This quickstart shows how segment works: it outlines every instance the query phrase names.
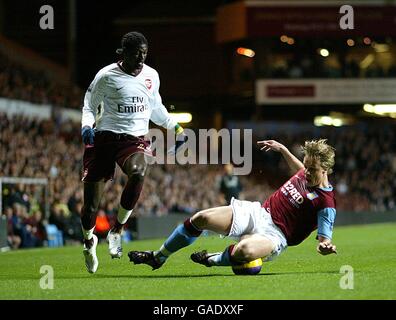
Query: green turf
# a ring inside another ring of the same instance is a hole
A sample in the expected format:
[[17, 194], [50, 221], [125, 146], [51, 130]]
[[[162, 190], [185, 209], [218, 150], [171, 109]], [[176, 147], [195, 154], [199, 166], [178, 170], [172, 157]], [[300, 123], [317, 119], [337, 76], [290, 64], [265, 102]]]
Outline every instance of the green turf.
[[[335, 228], [334, 241], [338, 248], [339, 255], [321, 256], [315, 252], [316, 242], [313, 235], [299, 246], [289, 248], [277, 260], [264, 264], [261, 273], [255, 276], [235, 276], [229, 267], [207, 268], [193, 263], [189, 258], [190, 253], [198, 249], [222, 250], [232, 241], [215, 237], [201, 237], [193, 245], [178, 252], [159, 270], [153, 271], [146, 265], [132, 265], [126, 255], [120, 260], [110, 260], [105, 243], [99, 246], [98, 253], [100, 264], [97, 273], [93, 275], [87, 273], [84, 265], [81, 246], [24, 250], [0, 253], [0, 299], [145, 299], [160, 300], [199, 299], [203, 300], [220, 299], [353, 299], [396, 299], [396, 249], [395, 244], [396, 224], [378, 224], [374, 225]], [[54, 288], [45, 290], [40, 288], [40, 269], [41, 265], [51, 265], [54, 271]], [[351, 265], [354, 271], [354, 288], [349, 290], [341, 289], [339, 284], [342, 276], [339, 269], [344, 265]], [[157, 249], [163, 240], [133, 241], [124, 246], [125, 253], [132, 249], [142, 250]]]

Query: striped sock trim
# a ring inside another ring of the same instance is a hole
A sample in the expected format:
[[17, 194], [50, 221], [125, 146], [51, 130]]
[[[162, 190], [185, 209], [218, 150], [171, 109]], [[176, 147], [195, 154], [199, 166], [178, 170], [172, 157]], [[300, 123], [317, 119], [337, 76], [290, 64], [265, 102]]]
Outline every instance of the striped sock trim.
[[128, 220], [133, 211], [133, 209], [129, 210], [125, 209], [120, 205], [117, 214], [117, 220], [120, 225], [124, 225]]
[[236, 262], [232, 255], [232, 252], [235, 246], [233, 243], [232, 245], [231, 245], [227, 248], [229, 256], [229, 260], [231, 263], [232, 264], [240, 264], [237, 261]]
[[162, 255], [166, 257], [170, 256], [173, 252], [170, 251], [166, 249], [166, 248], [163, 244], [160, 249], [159, 250], [159, 251]]
[[200, 236], [202, 232], [203, 231], [196, 227], [195, 227], [191, 220], [191, 218], [184, 220], [184, 226], [187, 231], [188, 232], [189, 232], [191, 236], [196, 237]]
[[85, 230], [83, 226], [82, 228], [82, 233], [85, 240], [91, 240], [93, 237], [94, 232], [95, 228], [94, 226], [93, 228], [89, 230]]

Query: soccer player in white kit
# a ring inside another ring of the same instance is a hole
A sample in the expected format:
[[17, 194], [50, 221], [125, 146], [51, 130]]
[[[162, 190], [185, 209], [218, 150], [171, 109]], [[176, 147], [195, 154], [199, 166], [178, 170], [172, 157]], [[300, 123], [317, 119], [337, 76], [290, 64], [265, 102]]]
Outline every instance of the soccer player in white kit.
[[100, 203], [106, 181], [113, 178], [116, 162], [128, 178], [122, 194], [115, 224], [108, 234], [109, 252], [112, 258], [118, 258], [122, 256], [121, 236], [123, 228], [131, 214], [141, 192], [147, 164], [145, 160], [145, 155], [152, 156], [149, 142], [143, 138], [149, 131], [149, 120], [164, 128], [175, 130], [176, 134], [176, 143], [173, 150], [174, 154], [187, 140], [182, 127], [172, 119], [163, 104], [159, 91], [160, 82], [158, 72], [144, 63], [148, 53], [148, 43], [143, 34], [136, 32], [129, 32], [123, 36], [121, 43], [122, 48], [116, 50], [122, 57], [119, 62], [108, 65], [99, 71], [86, 92], [82, 114], [82, 139], [85, 145], [83, 162], [84, 203], [81, 214], [81, 218], [84, 240], [84, 248], [83, 252], [88, 272], [95, 273], [98, 267], [98, 261], [96, 251], [98, 240], [94, 232], [98, 207]]

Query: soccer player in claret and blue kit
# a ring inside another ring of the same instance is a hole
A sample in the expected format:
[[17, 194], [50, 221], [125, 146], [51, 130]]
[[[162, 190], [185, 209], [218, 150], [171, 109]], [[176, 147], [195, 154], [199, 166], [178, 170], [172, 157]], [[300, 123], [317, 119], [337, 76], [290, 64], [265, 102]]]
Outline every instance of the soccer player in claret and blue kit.
[[87, 90], [82, 111], [82, 139], [85, 145], [83, 160], [83, 170], [84, 202], [81, 214], [81, 220], [84, 239], [84, 247], [83, 252], [88, 273], [96, 273], [98, 266], [96, 251], [98, 240], [94, 232], [97, 212], [103, 193], [106, 181], [113, 178], [116, 164], [121, 168], [128, 178], [122, 193], [116, 223], [107, 235], [110, 257], [119, 259], [122, 255], [122, 230], [133, 210], [142, 190], [145, 173], [147, 166], [146, 156], [152, 157], [150, 142], [145, 139], [145, 135], [149, 132], [149, 120], [169, 130], [174, 130], [176, 137], [176, 144], [168, 151], [175, 154], [187, 139], [182, 127], [174, 121], [163, 104], [159, 91], [160, 83], [159, 76], [156, 70], [145, 64], [148, 51], [148, 43], [144, 35], [138, 32], [129, 32], [122, 37], [121, 46], [117, 51], [121, 58], [117, 63], [113, 63], [101, 69], [97, 74]]
[[194, 242], [199, 237], [203, 230], [209, 230], [220, 234], [238, 239], [237, 243], [229, 246], [222, 252], [209, 253], [205, 250], [193, 253], [190, 258], [195, 262], [209, 267], [216, 266], [236, 266], [248, 263], [257, 259], [270, 260], [278, 256], [289, 246], [296, 246], [306, 239], [317, 228], [317, 250], [320, 254], [325, 255], [336, 253], [336, 247], [332, 242], [333, 226], [336, 214], [336, 206], [333, 188], [329, 183], [328, 176], [332, 171], [335, 161], [335, 151], [324, 138], [319, 140], [306, 141], [302, 148], [304, 154], [303, 163], [296, 157], [282, 144], [273, 140], [257, 141], [262, 150], [280, 152], [288, 164], [293, 174], [281, 187], [262, 203], [258, 202], [243, 201], [233, 198], [230, 205], [204, 210], [197, 213], [176, 228], [173, 232], [157, 251], [129, 251], [128, 256], [134, 264], [146, 264], [151, 266], [153, 270], [161, 267], [170, 255]]

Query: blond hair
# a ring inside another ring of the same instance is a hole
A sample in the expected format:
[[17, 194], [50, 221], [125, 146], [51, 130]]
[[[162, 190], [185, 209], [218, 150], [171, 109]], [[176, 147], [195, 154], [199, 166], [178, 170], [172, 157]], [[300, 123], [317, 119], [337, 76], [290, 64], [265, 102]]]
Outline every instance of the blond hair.
[[332, 168], [335, 163], [335, 148], [327, 144], [327, 139], [321, 139], [317, 140], [305, 141], [304, 147], [302, 145], [302, 150], [305, 156], [311, 157], [311, 158], [319, 160], [321, 167], [325, 169], [330, 175], [333, 171]]

